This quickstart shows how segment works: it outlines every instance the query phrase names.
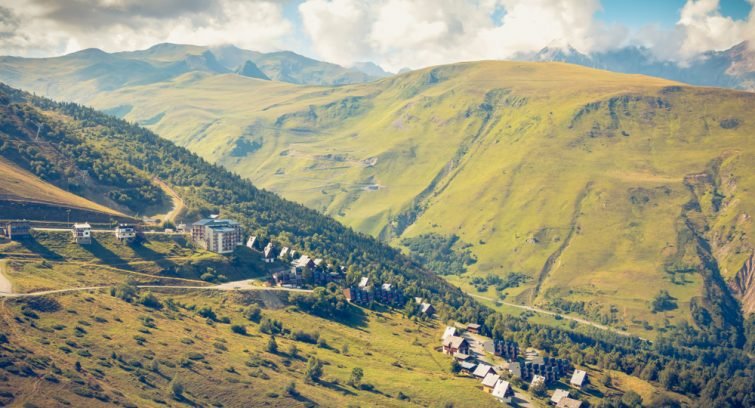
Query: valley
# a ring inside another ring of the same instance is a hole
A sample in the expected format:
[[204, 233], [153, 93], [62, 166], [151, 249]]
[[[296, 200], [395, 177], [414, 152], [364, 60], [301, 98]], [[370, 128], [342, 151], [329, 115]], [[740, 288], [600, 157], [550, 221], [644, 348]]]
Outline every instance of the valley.
[[[463, 279], [518, 272], [531, 277], [521, 286], [495, 295], [520, 304], [533, 305], [564, 313], [572, 312], [652, 339], [666, 327], [691, 318], [689, 305], [702, 294], [702, 278], [694, 271], [698, 263], [679, 242], [682, 208], [690, 197], [683, 180], [706, 169], [712, 161], [722, 161], [726, 169], [715, 183], [727, 188], [720, 210], [709, 214], [716, 226], [717, 255], [722, 280], [730, 280], [752, 253], [752, 187], [752, 124], [747, 118], [755, 99], [747, 92], [684, 86], [667, 80], [595, 70], [559, 63], [481, 62], [434, 67], [373, 82], [329, 88], [265, 81], [229, 74], [191, 73], [160, 83], [127, 87], [90, 96], [83, 101], [135, 121], [264, 187], [399, 247], [403, 240], [433, 234], [458, 237], [475, 258]], [[678, 309], [653, 314], [649, 305], [662, 288], [677, 300]]]
[[[0, 343], [0, 396], [2, 403], [158, 405], [191, 404], [302, 406], [363, 404], [381, 406], [497, 406], [474, 379], [436, 352], [444, 324], [459, 324], [487, 339], [518, 342], [525, 353], [568, 360], [574, 369], [585, 369], [595, 382], [571, 394], [592, 404], [638, 396], [650, 405], [741, 404], [751, 398], [753, 329], [751, 287], [753, 187], [753, 93], [693, 87], [657, 78], [610, 73], [566, 64], [485, 61], [433, 67], [376, 81], [337, 86], [303, 85], [199, 68], [156, 81], [85, 90], [72, 96], [126, 121], [77, 104], [56, 102], [4, 86], [0, 87], [0, 165], [9, 172], [0, 185], [0, 211], [19, 223], [29, 213], [35, 228], [28, 239], [0, 240], [0, 265], [5, 278]], [[202, 243], [174, 229], [179, 223], [215, 218], [237, 220], [249, 247], [236, 244], [224, 255], [203, 249]], [[478, 346], [474, 360], [501, 359], [500, 372], [523, 400], [542, 407], [556, 387], [570, 387], [566, 379], [554, 378], [542, 389], [505, 367], [523, 359], [503, 357]], [[115, 224], [146, 221], [140, 240], [126, 244], [113, 237]], [[174, 48], [158, 48], [129, 60], [171, 61], [188, 57]], [[93, 221], [91, 246], [71, 240], [70, 222]], [[369, 383], [354, 385], [355, 362], [368, 368]], [[307, 257], [287, 259], [283, 248]], [[306, 275], [292, 266], [304, 258]]]

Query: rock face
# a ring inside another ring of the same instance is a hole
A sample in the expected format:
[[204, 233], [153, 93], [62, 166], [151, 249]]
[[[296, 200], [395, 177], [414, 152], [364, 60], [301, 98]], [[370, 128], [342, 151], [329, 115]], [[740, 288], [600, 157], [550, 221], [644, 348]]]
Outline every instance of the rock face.
[[266, 80], [271, 79], [266, 75], [258, 68], [256, 64], [249, 60], [247, 60], [242, 67], [238, 70], [238, 74], [243, 76]]
[[734, 277], [729, 283], [729, 285], [734, 295], [741, 301], [743, 313], [746, 315], [755, 312], [755, 254], [752, 254], [746, 261]]

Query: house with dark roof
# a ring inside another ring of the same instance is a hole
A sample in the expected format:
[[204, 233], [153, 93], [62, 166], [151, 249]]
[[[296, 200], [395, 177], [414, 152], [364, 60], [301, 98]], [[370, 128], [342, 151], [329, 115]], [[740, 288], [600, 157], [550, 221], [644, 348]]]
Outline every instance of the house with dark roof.
[[467, 325], [467, 331], [471, 333], [477, 334], [481, 333], [480, 332], [481, 325], [475, 323], [471, 323]]

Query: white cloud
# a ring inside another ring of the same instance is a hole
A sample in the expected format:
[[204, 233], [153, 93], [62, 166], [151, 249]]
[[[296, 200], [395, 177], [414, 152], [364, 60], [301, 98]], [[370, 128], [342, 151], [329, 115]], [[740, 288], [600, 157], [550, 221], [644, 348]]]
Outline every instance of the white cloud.
[[5, 33], [4, 27], [11, 25], [0, 14], [0, 53], [27, 56], [57, 55], [91, 47], [112, 51], [128, 49], [143, 49], [161, 42], [169, 42], [211, 45], [232, 43], [242, 47], [265, 51], [285, 48], [285, 40], [292, 31], [292, 24], [283, 16], [282, 3], [274, 1], [250, 0], [246, 1], [224, 0], [172, 0], [157, 2], [146, 0], [9, 0], [4, 6], [12, 18], [21, 22], [12, 32]]
[[[735, 20], [720, 13], [719, 6], [719, 0], [688, 0], [681, 11], [679, 20], [677, 24], [677, 29], [683, 32], [681, 44], [679, 50], [679, 57], [686, 59], [708, 50], [725, 50], [745, 40], [755, 40], [755, 9], [751, 10], [750, 14], [746, 20]], [[755, 4], [755, 0], [750, 0], [750, 4]]]
[[[599, 0], [493, 0], [471, 1], [439, 0], [306, 0], [299, 7], [305, 32], [310, 36], [316, 50], [321, 57], [344, 64], [369, 58], [394, 71], [404, 66], [417, 67], [463, 60], [505, 58], [520, 52], [535, 51], [555, 42], [562, 45], [569, 44], [582, 51], [601, 49], [624, 41], [626, 30], [620, 27], [607, 27], [595, 21], [593, 16], [600, 6]], [[497, 22], [492, 17], [501, 6], [506, 12]]]

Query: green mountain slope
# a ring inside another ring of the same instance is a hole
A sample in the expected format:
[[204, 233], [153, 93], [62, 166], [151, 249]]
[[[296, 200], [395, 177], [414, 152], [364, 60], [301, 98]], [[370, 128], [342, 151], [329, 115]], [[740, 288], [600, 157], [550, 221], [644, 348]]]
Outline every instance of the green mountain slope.
[[[477, 259], [468, 272], [475, 277], [522, 272], [531, 278], [520, 287], [506, 291], [510, 300], [580, 313], [600, 321], [625, 325], [643, 334], [646, 321], [661, 327], [664, 320], [689, 319], [694, 299], [702, 295], [703, 278], [682, 210], [693, 197], [687, 180], [707, 171], [703, 210], [717, 202], [712, 211], [703, 211], [710, 225], [704, 237], [712, 243], [722, 279], [730, 280], [752, 253], [753, 173], [752, 115], [755, 99], [751, 93], [681, 86], [666, 80], [594, 70], [558, 63], [477, 62], [431, 68], [371, 83], [332, 88], [306, 87], [227, 76], [182, 76], [167, 84], [147, 85], [99, 95], [91, 102], [102, 109], [128, 104], [127, 119], [149, 124], [156, 132], [270, 189], [333, 216], [358, 229], [398, 245], [403, 238], [427, 234], [458, 235]], [[668, 290], [680, 307], [662, 314], [651, 313], [650, 302], [662, 289]], [[151, 123], [157, 111], [160, 119]]]
[[[130, 86], [158, 83], [170, 80], [187, 73], [223, 74], [237, 72], [241, 75], [299, 84], [334, 85], [366, 82], [379, 78], [360, 71], [312, 59], [290, 52], [263, 53], [241, 49], [233, 46], [209, 47], [174, 44], [158, 44], [146, 50], [126, 52], [107, 53], [98, 49], [88, 49], [58, 57], [40, 58], [0, 57], [0, 81], [28, 90], [47, 97], [80, 102], [85, 102], [97, 94]], [[260, 68], [252, 74], [242, 72], [248, 61]]]
[[[228, 258], [194, 249], [181, 237], [146, 237], [144, 242], [126, 246], [108, 233], [94, 236], [96, 244], [85, 248], [71, 243], [67, 233], [35, 232], [32, 240], [21, 242], [0, 241], [0, 270], [18, 290], [43, 290], [94, 285], [103, 287], [4, 301], [0, 311], [0, 400], [3, 405], [24, 403], [85, 405], [118, 403], [128, 405], [222, 402], [226, 406], [263, 404], [296, 406], [314, 403], [430, 406], [448, 401], [486, 406], [486, 393], [466, 397], [479, 382], [446, 373], [449, 362], [432, 353], [445, 321], [479, 322], [485, 332], [539, 348], [548, 356], [567, 358], [592, 376], [617, 378], [610, 391], [602, 382], [577, 394], [595, 404], [601, 398], [619, 399], [618, 392], [634, 389], [649, 400], [662, 388], [692, 398], [704, 405], [751, 405], [753, 319], [744, 320], [722, 281], [705, 232], [713, 211], [721, 211], [719, 194], [708, 194], [710, 176], [702, 175], [686, 179], [692, 197], [680, 216], [689, 233], [684, 247], [706, 267], [698, 275], [707, 282], [705, 296], [692, 309], [706, 324], [680, 324], [653, 344], [592, 327], [557, 322], [556, 327], [544, 327], [529, 321], [530, 313], [509, 317], [489, 311], [395, 250], [303, 206], [286, 201], [140, 127], [75, 104], [57, 103], [2, 86], [0, 128], [15, 152], [41, 150], [57, 170], [62, 158], [89, 157], [91, 166], [113, 164], [125, 174], [156, 176], [184, 198], [189, 218], [215, 212], [242, 221], [247, 231], [280, 245], [289, 245], [346, 269], [347, 284], [367, 275], [375, 282], [395, 282], [407, 295], [428, 298], [438, 309], [437, 319], [404, 319], [398, 310], [369, 311], [346, 303], [337, 285], [316, 289], [311, 294], [236, 296], [234, 284], [211, 288], [201, 279], [212, 269], [210, 280], [220, 279], [219, 273], [234, 279], [269, 277], [270, 267], [244, 247]], [[364, 109], [344, 102], [289, 115], [299, 130], [319, 118], [333, 124], [342, 108], [358, 113]], [[297, 343], [302, 356], [315, 355], [326, 362], [324, 377], [304, 384], [308, 364], [289, 348]], [[374, 386], [351, 390], [344, 383], [356, 365], [365, 365], [365, 380]], [[263, 315], [282, 323], [246, 321], [250, 303], [264, 305]], [[185, 397], [169, 395], [176, 377], [185, 384]], [[32, 124], [55, 130], [30, 138], [27, 127]], [[284, 328], [278, 335], [279, 350], [269, 349], [270, 335]], [[303, 395], [282, 392], [292, 380]], [[313, 97], [327, 97], [321, 89], [309, 88]], [[326, 340], [313, 346], [314, 329]], [[358, 346], [362, 355], [344, 348], [345, 343]], [[270, 81], [243, 79], [263, 86]], [[670, 300], [661, 298], [660, 307], [665, 308]]]

